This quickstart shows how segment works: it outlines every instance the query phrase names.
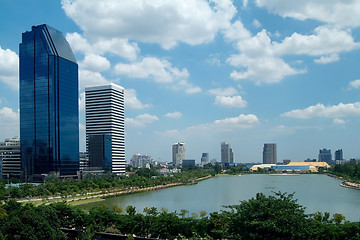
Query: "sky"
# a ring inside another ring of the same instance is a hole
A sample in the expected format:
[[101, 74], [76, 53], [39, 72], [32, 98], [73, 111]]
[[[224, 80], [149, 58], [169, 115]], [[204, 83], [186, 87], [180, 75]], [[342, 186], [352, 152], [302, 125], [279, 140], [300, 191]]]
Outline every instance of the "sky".
[[84, 87], [106, 84], [112, 82], [125, 87], [125, 100], [126, 158], [128, 162], [134, 153], [151, 155], [155, 161], [171, 161], [172, 143], [186, 142], [186, 158], [200, 162], [202, 152], [208, 152], [211, 158], [220, 161], [220, 142], [227, 142], [232, 146], [236, 163], [253, 162], [262, 162], [262, 150], [264, 143], [276, 143], [279, 163], [284, 159], [295, 161], [317, 158], [320, 149], [343, 150], [345, 159], [360, 158], [359, 136], [360, 130], [360, 28], [360, 0], [305, 0], [299, 1], [277, 0], [132, 0], [64, 0], [60, 1], [36, 0], [0, 0], [0, 140], [19, 135], [19, 45], [22, 33], [31, 30], [31, 26], [47, 24], [61, 31], [69, 43], [77, 59], [79, 69], [80, 150], [85, 151]]

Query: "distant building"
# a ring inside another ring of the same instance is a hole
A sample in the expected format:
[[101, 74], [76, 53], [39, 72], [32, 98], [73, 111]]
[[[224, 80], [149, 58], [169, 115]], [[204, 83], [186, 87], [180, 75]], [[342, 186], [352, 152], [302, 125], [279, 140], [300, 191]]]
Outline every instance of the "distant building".
[[228, 166], [229, 164], [234, 162], [234, 154], [232, 149], [229, 143], [223, 142], [221, 144], [221, 162], [222, 166]]
[[202, 153], [201, 162], [201, 164], [205, 164], [209, 163], [209, 153]]
[[89, 154], [89, 164], [90, 168], [101, 168], [106, 171], [112, 172], [117, 174], [121, 174], [125, 173], [125, 140], [124, 107], [124, 88], [116, 84], [112, 83], [111, 84], [99, 86], [89, 87], [85, 89], [86, 120], [86, 130], [87, 150]]
[[13, 138], [9, 139], [5, 139], [5, 141], [4, 142], [0, 142], [0, 159], [2, 162], [2, 175], [0, 174], [1, 177], [3, 174], [7, 178], [12, 177], [10, 176], [20, 177], [21, 172], [21, 168], [20, 147], [20, 139], [18, 138]]
[[277, 147], [275, 143], [266, 143], [268, 144], [264, 144], [263, 151], [263, 164], [276, 164], [277, 162]]
[[186, 146], [184, 142], [180, 142], [178, 143], [174, 143], [172, 147], [172, 162], [177, 166], [182, 165], [183, 160], [186, 158]]
[[21, 162], [24, 178], [31, 180], [41, 175], [55, 172], [61, 175], [76, 175], [79, 168], [79, 138], [78, 75], [78, 65], [70, 46], [61, 32], [47, 25], [32, 26], [32, 30], [22, 33], [22, 41], [19, 46], [19, 70], [20, 128]]
[[307, 158], [309, 159], [304, 160], [304, 162], [316, 162], [316, 159], [311, 159]]
[[83, 170], [87, 169], [89, 166], [89, 162], [88, 153], [86, 152], [80, 152], [79, 154], [80, 170], [80, 171]]
[[336, 151], [335, 152], [335, 161], [338, 160], [344, 160], [343, 157], [343, 151], [344, 150], [340, 149]]
[[149, 164], [153, 164], [153, 163], [152, 159], [150, 155], [142, 155], [139, 153], [135, 153], [130, 160], [130, 164], [134, 167], [139, 168], [141, 168], [146, 167], [151, 165]]
[[325, 162], [329, 164], [333, 163], [332, 162], [332, 156], [330, 148], [329, 150], [328, 150], [324, 148], [324, 149], [320, 150], [322, 149], [319, 150], [318, 161], [321, 162]]
[[182, 167], [193, 166], [195, 166], [195, 160], [189, 159], [185, 160], [185, 158], [182, 163]]

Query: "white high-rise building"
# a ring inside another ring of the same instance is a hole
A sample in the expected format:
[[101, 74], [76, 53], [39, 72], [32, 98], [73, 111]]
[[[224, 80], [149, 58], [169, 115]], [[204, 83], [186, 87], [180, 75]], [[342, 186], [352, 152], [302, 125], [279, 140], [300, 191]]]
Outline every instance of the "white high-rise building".
[[117, 174], [125, 173], [125, 140], [124, 117], [124, 88], [118, 85], [112, 83], [110, 84], [101, 86], [89, 87], [85, 89], [86, 121], [86, 127], [87, 149], [89, 156], [89, 164], [90, 168], [101, 168], [106, 171], [110, 171]]
[[16, 137], [9, 139], [5, 139], [5, 141], [4, 142], [0, 142], [0, 161], [2, 161], [2, 174], [7, 177], [16, 176], [20, 176], [21, 172], [21, 168], [20, 149], [20, 139], [17, 137]]
[[221, 144], [221, 161], [222, 165], [227, 165], [225, 164], [233, 163], [234, 161], [234, 154], [232, 149], [229, 143], [223, 142]]
[[178, 166], [178, 165], [182, 165], [182, 162], [185, 158], [186, 160], [186, 146], [184, 142], [180, 142], [178, 143], [174, 143], [172, 147], [172, 160], [174, 164]]

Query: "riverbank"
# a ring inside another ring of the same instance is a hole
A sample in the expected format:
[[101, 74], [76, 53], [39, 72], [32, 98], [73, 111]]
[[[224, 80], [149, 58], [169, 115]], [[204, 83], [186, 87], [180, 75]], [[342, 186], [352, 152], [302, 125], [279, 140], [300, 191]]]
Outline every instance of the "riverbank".
[[31, 199], [22, 200], [18, 200], [18, 202], [25, 203], [27, 202], [32, 203], [37, 206], [42, 205], [48, 205], [52, 203], [59, 202], [66, 202], [71, 204], [69, 205], [76, 205], [89, 204], [87, 203], [103, 201], [99, 199], [102, 199], [110, 197], [115, 197], [121, 195], [133, 194], [134, 193], [150, 191], [159, 190], [182, 185], [195, 184], [201, 181], [211, 178], [213, 176], [209, 175], [204, 177], [194, 179], [187, 183], [180, 182], [178, 183], [173, 183], [142, 188], [138, 187], [137, 189], [136, 187], [124, 190], [125, 189], [116, 189], [111, 191], [103, 192], [105, 191], [99, 192], [95, 192], [84, 195], [72, 197], [50, 197], [46, 199], [35, 198]]
[[330, 174], [326, 174], [329, 176], [343, 181], [340, 185], [340, 186], [353, 189], [360, 190], [360, 184], [358, 183], [356, 183], [344, 180], [343, 178], [329, 173]]

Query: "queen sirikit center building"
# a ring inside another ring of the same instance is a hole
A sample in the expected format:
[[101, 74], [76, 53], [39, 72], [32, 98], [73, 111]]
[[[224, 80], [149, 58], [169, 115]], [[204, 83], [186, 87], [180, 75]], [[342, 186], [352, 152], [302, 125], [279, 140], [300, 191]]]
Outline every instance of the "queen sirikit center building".
[[79, 168], [79, 123], [78, 100], [78, 65], [70, 46], [61, 32], [45, 24], [43, 25], [33, 26], [31, 30], [22, 34], [22, 41], [19, 46], [20, 50], [20, 128], [21, 168], [23, 178], [31, 180], [34, 176], [55, 173], [59, 175], [76, 175]]

